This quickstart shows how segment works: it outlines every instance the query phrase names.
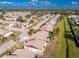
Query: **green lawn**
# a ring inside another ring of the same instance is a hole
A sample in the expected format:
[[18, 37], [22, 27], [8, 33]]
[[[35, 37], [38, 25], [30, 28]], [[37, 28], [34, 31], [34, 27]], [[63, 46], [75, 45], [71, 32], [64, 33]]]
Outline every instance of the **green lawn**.
[[62, 19], [57, 26], [60, 28], [60, 32], [58, 38], [58, 39], [60, 42], [58, 49], [57, 47], [58, 50], [57, 57], [63, 57], [61, 58], [65, 57], [65, 46], [64, 33], [64, 27]]
[[72, 32], [71, 34], [70, 29], [70, 27], [66, 16], [64, 16], [64, 18], [66, 25], [66, 33], [70, 36], [71, 36], [71, 37], [70, 37], [67, 38], [69, 47], [69, 57], [78, 57], [77, 48], [73, 39], [74, 38], [70, 38], [72, 37]]

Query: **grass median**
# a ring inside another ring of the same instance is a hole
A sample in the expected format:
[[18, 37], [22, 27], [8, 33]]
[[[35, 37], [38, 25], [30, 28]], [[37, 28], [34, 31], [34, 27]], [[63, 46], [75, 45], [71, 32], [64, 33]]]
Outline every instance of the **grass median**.
[[68, 42], [69, 48], [69, 53], [68, 51], [69, 54], [70, 59], [71, 57], [76, 58], [74, 57], [79, 57], [77, 52], [77, 48], [73, 39], [73, 38], [69, 24], [66, 16], [65, 15], [63, 20], [65, 20], [66, 26], [66, 38]]

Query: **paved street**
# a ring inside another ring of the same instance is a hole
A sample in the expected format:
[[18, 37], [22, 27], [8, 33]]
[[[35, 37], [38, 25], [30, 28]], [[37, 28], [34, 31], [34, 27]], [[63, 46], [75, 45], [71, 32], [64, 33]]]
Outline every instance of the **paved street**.
[[17, 43], [15, 41], [11, 40], [1, 46], [0, 47], [0, 55], [6, 51], [11, 47], [12, 47]]

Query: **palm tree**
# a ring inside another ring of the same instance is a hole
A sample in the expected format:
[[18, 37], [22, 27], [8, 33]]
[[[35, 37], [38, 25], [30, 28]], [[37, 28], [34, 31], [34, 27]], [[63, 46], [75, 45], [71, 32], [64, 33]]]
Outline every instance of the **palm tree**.
[[20, 16], [15, 20], [19, 22], [24, 22], [25, 20], [21, 17], [23, 16]]
[[54, 34], [59, 34], [59, 28], [56, 28], [54, 32], [56, 33]]
[[48, 35], [49, 40], [50, 40], [54, 39], [54, 35], [53, 32], [50, 31], [49, 33], [49, 37]]
[[11, 47], [9, 47], [8, 54], [11, 55], [12, 55], [11, 50], [10, 52]]
[[3, 21], [4, 19], [5, 21], [4, 16], [5, 12], [2, 12], [2, 15], [1, 13], [0, 17]]
[[33, 28], [32, 30], [31, 28], [28, 33], [30, 34], [28, 35], [32, 35], [34, 32]]
[[11, 34], [11, 38], [15, 41], [18, 39], [14, 39], [17, 37], [16, 36], [15, 34]]
[[1, 42], [4, 41], [3, 37], [4, 36], [0, 35], [0, 40]]

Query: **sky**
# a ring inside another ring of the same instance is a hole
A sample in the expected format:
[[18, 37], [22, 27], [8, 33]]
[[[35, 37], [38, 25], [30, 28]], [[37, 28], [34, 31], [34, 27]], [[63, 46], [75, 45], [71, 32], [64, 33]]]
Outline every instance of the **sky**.
[[79, 9], [79, 0], [0, 0], [0, 8], [65, 8], [63, 9], [68, 8], [75, 9]]

